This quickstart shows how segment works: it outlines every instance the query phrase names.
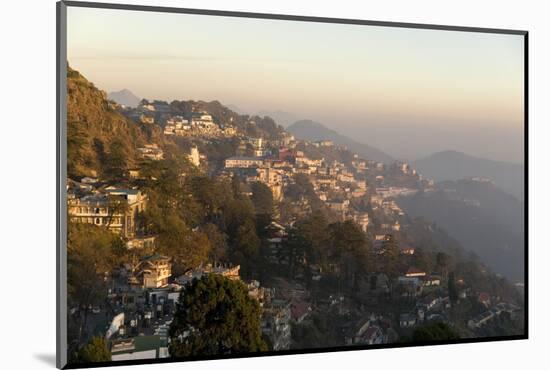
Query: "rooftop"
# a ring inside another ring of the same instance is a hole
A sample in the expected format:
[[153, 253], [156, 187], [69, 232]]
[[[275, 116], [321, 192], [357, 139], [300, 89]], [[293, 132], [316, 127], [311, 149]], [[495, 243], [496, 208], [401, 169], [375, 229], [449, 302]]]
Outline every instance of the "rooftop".
[[132, 338], [117, 340], [113, 342], [113, 347], [112, 351], [117, 354], [138, 352], [154, 350], [158, 350], [161, 346], [161, 339], [159, 335], [151, 335], [147, 336], [137, 336]]
[[155, 253], [155, 254], [148, 256], [143, 257], [141, 260], [144, 261], [154, 261], [165, 260], [169, 260], [170, 258], [166, 256], [164, 256], [158, 253]]
[[238, 156], [234, 156], [226, 159], [227, 160], [246, 160], [263, 161], [261, 160], [263, 159], [254, 157]]
[[137, 189], [117, 188], [107, 188], [106, 191], [111, 194], [118, 195], [137, 195], [140, 191]]

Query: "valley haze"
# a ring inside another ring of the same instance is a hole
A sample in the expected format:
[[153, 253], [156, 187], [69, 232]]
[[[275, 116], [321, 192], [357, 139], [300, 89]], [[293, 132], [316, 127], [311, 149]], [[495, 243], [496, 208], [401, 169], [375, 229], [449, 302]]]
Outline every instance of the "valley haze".
[[[250, 114], [264, 110], [289, 112], [301, 119], [318, 121], [343, 134], [377, 147], [395, 157], [410, 161], [444, 150], [455, 150], [479, 157], [517, 163], [523, 163], [523, 37], [519, 35], [483, 34], [479, 33], [333, 24], [160, 13], [128, 12], [117, 10], [69, 8], [68, 38], [68, 56], [72, 64], [106, 92], [127, 88], [138, 96], [164, 100], [187, 99], [230, 102]], [[196, 29], [208, 29], [208, 33], [196, 34]], [[93, 25], [102, 24], [100, 33]]]
[[[445, 150], [440, 152], [433, 153], [426, 157], [413, 161], [407, 160], [417, 169], [425, 175], [437, 181], [456, 180], [472, 177], [486, 177], [492, 180], [501, 188], [521, 200], [524, 193], [524, 168], [522, 164], [510, 163], [475, 157], [468, 154], [452, 150]], [[278, 110], [274, 111], [260, 110], [256, 115], [274, 118], [277, 123], [282, 125], [299, 139], [305, 139], [313, 141], [322, 140], [331, 140], [350, 149], [366, 158], [390, 164], [398, 158], [408, 161], [401, 157], [393, 157], [389, 154], [361, 140], [353, 139], [327, 127], [321, 123], [309, 120], [296, 120], [297, 116], [291, 113]], [[141, 100], [126, 88], [117, 92], [108, 93], [108, 98], [120, 104], [135, 108]], [[238, 113], [245, 114], [239, 107], [229, 104], [229, 108]], [[394, 140], [399, 135], [392, 135]]]

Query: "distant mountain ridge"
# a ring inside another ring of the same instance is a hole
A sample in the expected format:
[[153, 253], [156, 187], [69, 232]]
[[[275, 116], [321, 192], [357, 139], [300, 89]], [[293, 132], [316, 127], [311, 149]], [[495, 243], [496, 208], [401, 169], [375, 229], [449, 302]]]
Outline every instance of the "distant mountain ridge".
[[491, 180], [502, 189], [522, 200], [524, 195], [524, 166], [520, 164], [502, 162], [476, 157], [457, 151], [441, 151], [433, 154], [425, 158], [412, 162], [412, 166], [422, 174], [437, 181], [456, 180], [473, 177], [484, 177]]
[[264, 109], [257, 112], [257, 116], [268, 116], [272, 118], [279, 124], [286, 127], [297, 121], [298, 121], [302, 118], [292, 113], [280, 110], [272, 110], [274, 111]]
[[242, 109], [236, 105], [234, 104], [226, 104], [225, 106], [229, 109], [236, 113], [241, 114], [246, 114], [246, 112]]
[[141, 100], [141, 99], [134, 94], [128, 89], [122, 89], [122, 90], [109, 93], [107, 97], [110, 100], [112, 100], [119, 104], [134, 108], [138, 106]]
[[302, 120], [296, 122], [289, 126], [288, 126], [286, 130], [294, 135], [298, 139], [315, 141], [320, 140], [330, 140], [339, 145], [345, 146], [350, 150], [358, 154], [359, 156], [368, 160], [372, 160], [385, 163], [392, 163], [395, 159], [381, 150], [370, 145], [358, 142], [350, 138], [340, 134], [333, 130], [328, 128], [321, 123], [309, 120]]
[[524, 253], [524, 218], [522, 202], [515, 197], [490, 182], [467, 180], [437, 182], [434, 192], [422, 192], [410, 197], [401, 197], [396, 200], [410, 217], [421, 217], [442, 227], [465, 248], [474, 252], [494, 271], [502, 274], [514, 282], [522, 282], [524, 275], [523, 265]]

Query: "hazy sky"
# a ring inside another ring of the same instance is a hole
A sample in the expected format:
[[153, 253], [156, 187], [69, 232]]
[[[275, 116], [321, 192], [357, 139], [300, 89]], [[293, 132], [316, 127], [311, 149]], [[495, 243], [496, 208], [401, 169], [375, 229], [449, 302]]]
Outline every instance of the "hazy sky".
[[315, 119], [344, 134], [378, 147], [392, 155], [410, 160], [440, 150], [451, 149], [489, 158], [523, 162], [523, 36], [270, 20], [68, 7], [68, 61], [102, 90], [111, 91], [127, 88], [140, 97], [165, 100], [182, 99], [218, 100], [225, 104], [234, 104], [250, 114], [262, 109], [288, 111], [299, 117]]

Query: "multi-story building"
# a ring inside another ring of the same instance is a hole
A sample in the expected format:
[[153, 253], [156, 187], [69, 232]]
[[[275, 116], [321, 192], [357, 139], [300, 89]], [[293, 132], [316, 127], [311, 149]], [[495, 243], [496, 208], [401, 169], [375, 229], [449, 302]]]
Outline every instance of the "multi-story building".
[[284, 244], [288, 236], [285, 227], [275, 222], [271, 222], [271, 224], [266, 227], [265, 231], [268, 235], [267, 241], [268, 245], [268, 254], [267, 258], [270, 263], [277, 264], [288, 265], [289, 261], [289, 257], [283, 247]]
[[295, 143], [295, 137], [285, 131], [286, 132], [283, 132], [281, 140], [281, 145], [285, 147], [288, 147]]
[[144, 147], [138, 148], [138, 152], [139, 151], [142, 158], [146, 159], [157, 160], [161, 160], [164, 158], [164, 154], [162, 150], [155, 144], [146, 144]]
[[168, 280], [171, 275], [171, 262], [170, 258], [159, 254], [153, 254], [142, 259], [137, 267], [137, 273], [138, 281], [143, 288], [159, 288], [168, 285]]
[[235, 136], [237, 133], [237, 131], [235, 127], [231, 126], [225, 126], [224, 128], [223, 126], [222, 132], [224, 136], [229, 137]]
[[335, 200], [326, 202], [326, 205], [333, 211], [345, 213], [349, 208], [349, 204], [350, 204], [349, 200], [345, 199], [346, 200], [341, 200], [339, 201]]
[[161, 336], [157, 335], [143, 335], [130, 338], [118, 338], [112, 341], [111, 350], [111, 357], [112, 361], [116, 361], [139, 360], [164, 358], [169, 357], [169, 353], [167, 343], [163, 343]]
[[144, 249], [149, 250], [153, 250], [155, 247], [156, 237], [152, 235], [147, 235], [149, 236], [141, 236], [129, 239], [126, 242], [126, 248], [130, 250], [133, 249], [138, 249], [142, 250]]
[[257, 175], [258, 181], [265, 183], [269, 187], [272, 192], [274, 199], [278, 201], [282, 199], [283, 191], [283, 171], [278, 169], [274, 169], [269, 167], [262, 167], [257, 169]]
[[346, 171], [344, 171], [337, 176], [338, 181], [345, 182], [355, 182], [353, 174]]
[[308, 167], [318, 167], [322, 166], [323, 160], [321, 159], [311, 159], [304, 156], [296, 156], [295, 161], [296, 165]]
[[235, 156], [237, 157], [231, 157], [226, 159], [225, 162], [225, 168], [242, 168], [261, 167], [263, 164], [263, 160], [259, 158], [247, 157], [239, 157]]
[[291, 303], [288, 301], [274, 298], [268, 306], [264, 307], [262, 321], [262, 331], [271, 341], [274, 351], [289, 349], [291, 341]]
[[189, 125], [189, 121], [181, 116], [174, 116], [166, 119], [166, 124], [164, 128], [164, 135], [172, 135], [185, 136], [186, 132], [190, 130], [191, 126]]
[[194, 126], [198, 126], [204, 128], [209, 128], [217, 125], [213, 122], [212, 116], [206, 112], [194, 112], [191, 116], [191, 125]]
[[333, 141], [329, 140], [318, 140], [320, 141], [316, 141], [312, 144], [315, 145], [317, 147], [331, 147], [334, 145]]
[[282, 171], [280, 170], [267, 167], [262, 167], [257, 169], [258, 176], [258, 180], [265, 183], [269, 185], [273, 185], [282, 183]]
[[146, 195], [141, 193], [141, 191], [136, 189], [125, 189], [109, 188], [103, 193], [88, 195], [81, 198], [69, 199], [68, 204], [69, 219], [73, 222], [88, 223], [106, 227], [110, 230], [126, 238], [133, 238], [136, 234], [136, 221], [138, 214], [146, 209], [147, 199]]
[[369, 228], [370, 221], [368, 213], [355, 213], [353, 217], [354, 221], [361, 227], [362, 231], [366, 233], [368, 230], [368, 226]]

